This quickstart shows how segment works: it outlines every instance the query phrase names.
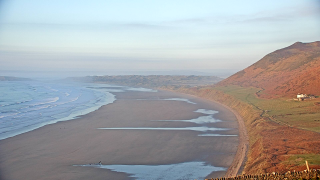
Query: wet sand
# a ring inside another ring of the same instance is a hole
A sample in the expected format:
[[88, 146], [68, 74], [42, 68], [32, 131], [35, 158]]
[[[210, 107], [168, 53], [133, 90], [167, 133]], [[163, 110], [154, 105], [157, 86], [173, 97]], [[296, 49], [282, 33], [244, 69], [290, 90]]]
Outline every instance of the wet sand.
[[[106, 105], [95, 111], [75, 120], [67, 121], [45, 126], [33, 131], [0, 141], [0, 171], [1, 179], [29, 180], [46, 179], [62, 179], [66, 180], [77, 179], [129, 179], [128, 174], [115, 172], [105, 169], [72, 166], [101, 162], [107, 165], [121, 164], [132, 165], [158, 165], [197, 161], [204, 161], [214, 166], [228, 168], [233, 161], [239, 141], [239, 136], [199, 137], [200, 132], [192, 131], [134, 130], [105, 130], [97, 128], [138, 127], [164, 127], [175, 128], [200, 126], [192, 122], [154, 121], [155, 120], [180, 120], [193, 119], [203, 115], [194, 111], [201, 109], [216, 110], [220, 112], [213, 117], [224, 120], [207, 126], [221, 128], [232, 128], [231, 130], [220, 132], [226, 134], [238, 134], [237, 120], [234, 114], [224, 107], [218, 104], [191, 96], [162, 91], [156, 93], [148, 92], [137, 92], [115, 93], [117, 99], [114, 103]], [[163, 100], [169, 98], [186, 98], [198, 104], [193, 104], [181, 101]], [[208, 177], [220, 177], [225, 175], [226, 171], [212, 172]]]

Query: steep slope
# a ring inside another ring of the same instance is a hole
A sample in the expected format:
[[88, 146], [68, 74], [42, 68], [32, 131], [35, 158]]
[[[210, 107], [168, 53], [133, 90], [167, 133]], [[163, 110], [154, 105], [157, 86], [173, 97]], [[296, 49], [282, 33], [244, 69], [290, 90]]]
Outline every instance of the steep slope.
[[273, 52], [267, 55], [257, 62], [245, 69], [218, 83], [218, 85], [238, 85], [246, 87], [251, 86], [262, 88], [265, 90], [260, 96], [266, 98], [282, 97], [286, 96], [291, 97], [298, 93], [311, 94], [320, 95], [320, 41], [316, 41], [318, 42], [306, 43], [297, 42], [290, 46]]

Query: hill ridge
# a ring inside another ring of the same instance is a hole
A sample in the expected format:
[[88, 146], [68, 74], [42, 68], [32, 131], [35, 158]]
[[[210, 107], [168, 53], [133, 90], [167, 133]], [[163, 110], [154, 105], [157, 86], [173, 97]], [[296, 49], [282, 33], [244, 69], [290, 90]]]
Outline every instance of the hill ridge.
[[275, 51], [268, 54], [261, 59], [244, 70], [240, 71], [217, 84], [222, 86], [229, 85], [238, 85], [246, 87], [252, 86], [265, 89], [261, 97], [270, 98], [288, 96], [293, 96], [294, 94], [301, 93], [320, 95], [320, 80], [318, 77], [320, 74], [320, 41], [316, 41], [311, 43], [307, 43], [297, 42], [287, 47]]

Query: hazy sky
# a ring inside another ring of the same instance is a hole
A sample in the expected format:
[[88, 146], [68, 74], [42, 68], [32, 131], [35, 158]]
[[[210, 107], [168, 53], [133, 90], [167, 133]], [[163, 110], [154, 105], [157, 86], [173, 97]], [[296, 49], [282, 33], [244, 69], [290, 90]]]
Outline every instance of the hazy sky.
[[319, 0], [270, 0], [266, 1], [248, 0], [126, 0], [0, 0], [0, 70], [40, 70], [51, 71], [62, 70], [81, 71], [86, 70], [91, 71], [112, 70], [124, 70], [128, 69], [137, 70], [183, 70], [190, 69], [194, 70], [213, 69], [243, 69], [260, 59], [265, 55], [277, 49], [288, 46], [297, 41], [305, 42], [320, 41], [320, 5]]

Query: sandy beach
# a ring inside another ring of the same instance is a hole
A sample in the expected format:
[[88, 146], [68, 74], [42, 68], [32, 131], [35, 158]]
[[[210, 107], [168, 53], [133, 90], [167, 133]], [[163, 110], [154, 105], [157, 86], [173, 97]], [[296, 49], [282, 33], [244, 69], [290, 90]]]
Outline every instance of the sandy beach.
[[[217, 167], [224, 167], [228, 169], [234, 159], [239, 141], [239, 136], [223, 136], [211, 137], [199, 136], [200, 132], [187, 130], [183, 131], [143, 130], [106, 130], [97, 128], [143, 127], [182, 128], [200, 126], [191, 122], [167, 121], [157, 121], [161, 120], [185, 120], [197, 118], [203, 114], [194, 111], [199, 109], [216, 110], [220, 112], [213, 117], [224, 121], [207, 125], [218, 128], [230, 128], [230, 130], [218, 132], [222, 134], [239, 134], [236, 116], [228, 109], [216, 103], [191, 96], [164, 91], [154, 92], [133, 92], [115, 93], [117, 99], [114, 103], [106, 105], [93, 112], [74, 120], [48, 125], [33, 131], [0, 141], [0, 169], [1, 179], [13, 180], [62, 179], [66, 180], [77, 179], [131, 179], [128, 174], [116, 172], [106, 169], [75, 166], [101, 162], [107, 165], [121, 164], [130, 165], [158, 165], [197, 161], [203, 161]], [[227, 171], [218, 171], [206, 176], [211, 178], [224, 176]], [[162, 100], [171, 98], [182, 98], [187, 99], [197, 104], [174, 100]]]

